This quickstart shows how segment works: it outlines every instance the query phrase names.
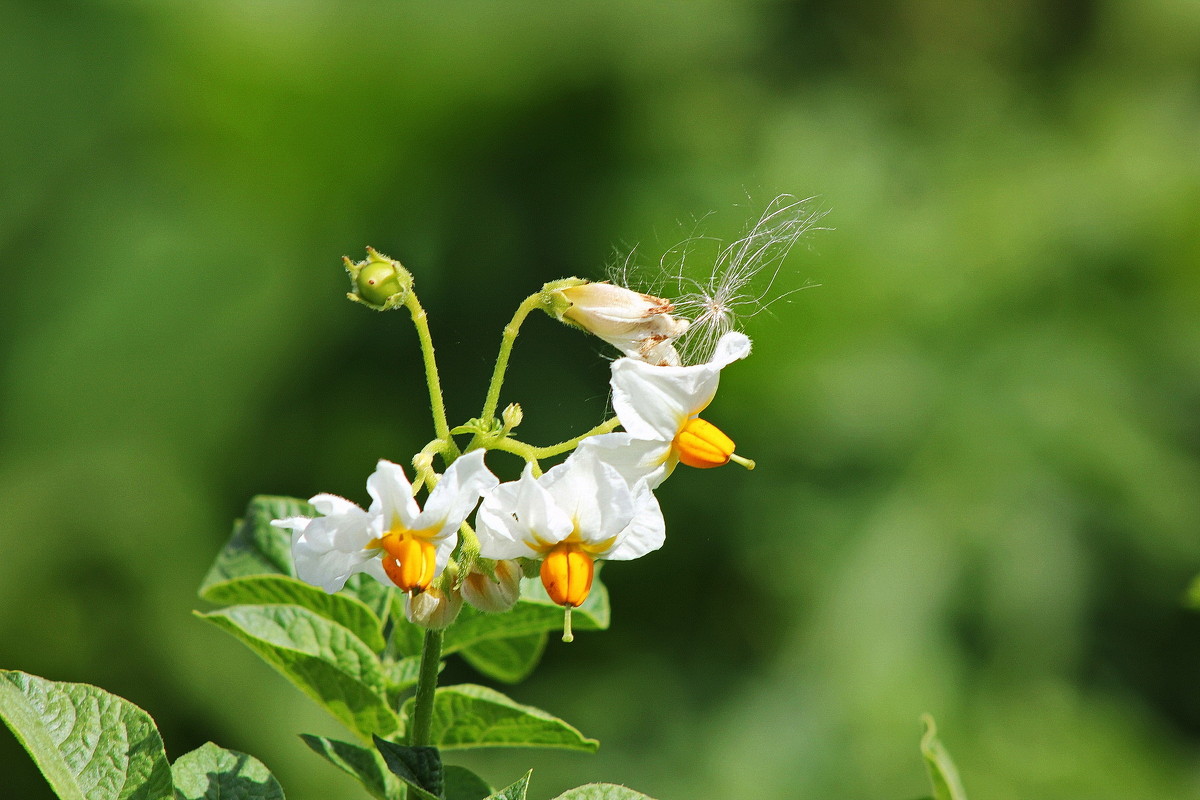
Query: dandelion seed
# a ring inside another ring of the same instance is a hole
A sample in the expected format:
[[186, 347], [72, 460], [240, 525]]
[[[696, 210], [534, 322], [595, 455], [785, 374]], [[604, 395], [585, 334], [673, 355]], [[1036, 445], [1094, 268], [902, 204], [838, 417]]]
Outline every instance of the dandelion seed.
[[738, 320], [755, 316], [776, 302], [798, 291], [818, 285], [809, 282], [780, 293], [774, 291], [786, 256], [798, 240], [811, 231], [824, 229], [817, 225], [829, 210], [812, 207], [813, 197], [801, 199], [785, 194], [774, 198], [759, 218], [742, 237], [720, 249], [704, 279], [698, 280], [688, 274], [702, 241], [721, 243], [711, 237], [691, 236], [670, 250], [661, 261], [661, 272], [677, 287], [674, 303], [678, 314], [691, 322], [689, 331], [681, 340], [684, 364], [703, 363], [711, 357], [718, 342], [725, 333], [738, 328]]

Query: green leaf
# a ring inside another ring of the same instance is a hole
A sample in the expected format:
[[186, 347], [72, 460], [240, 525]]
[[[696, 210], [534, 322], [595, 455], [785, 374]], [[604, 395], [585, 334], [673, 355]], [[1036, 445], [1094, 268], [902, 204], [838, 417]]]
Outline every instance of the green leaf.
[[367, 791], [378, 800], [403, 800], [403, 785], [389, 770], [380, 753], [375, 749], [355, 744], [308, 734], [302, 734], [301, 738], [312, 750], [326, 759], [331, 763], [359, 780]]
[[404, 658], [394, 662], [386, 661], [381, 664], [390, 685], [390, 690], [394, 693], [403, 691], [418, 684], [421, 656], [413, 656]]
[[[351, 743], [303, 733], [300, 737], [312, 750], [340, 769], [358, 779], [370, 795], [378, 800], [403, 800], [404, 784], [392, 773], [378, 750]], [[484, 780], [466, 768], [455, 765], [443, 765], [445, 800], [483, 800], [492, 794], [492, 789]]]
[[[232, 536], [215, 561], [201, 584], [200, 595], [217, 603], [208, 594], [210, 588], [217, 584], [248, 576], [277, 575], [295, 577], [291, 548], [291, 536], [288, 531], [271, 525], [272, 520], [298, 516], [315, 516], [319, 513], [310, 503], [294, 498], [267, 496], [255, 496], [249, 503], [243, 518], [235, 523]], [[393, 591], [368, 575], [360, 574], [351, 577], [339, 595], [357, 598], [382, 620]]]
[[936, 725], [931, 715], [925, 714], [921, 718], [925, 728], [920, 745], [933, 788], [933, 800], [966, 800], [966, 795], [956, 768], [948, 753], [937, 737]]
[[261, 762], [243, 753], [227, 750], [210, 742], [176, 759], [172, 769], [176, 791], [176, 800], [284, 800], [284, 794], [278, 782]]
[[37, 765], [60, 800], [170, 800], [173, 796], [171, 773], [158, 729], [148, 714], [130, 702], [91, 685], [55, 682], [17, 671], [0, 671], [0, 715]]
[[423, 799], [439, 800], [443, 797], [444, 773], [440, 755], [436, 747], [403, 745], [388, 741], [376, 736], [373, 741], [389, 770], [411, 788], [416, 790], [416, 794]]
[[[478, 685], [463, 684], [438, 688], [435, 695], [431, 735], [432, 743], [444, 749], [460, 749], [476, 747], [542, 747], [593, 752], [599, 747], [599, 742], [585, 737], [576, 729], [564, 721], [536, 708], [519, 704], [497, 691]], [[411, 699], [406, 705], [406, 711], [412, 706]]]
[[623, 786], [605, 783], [593, 783], [574, 788], [558, 796], [555, 800], [654, 800], [646, 795]]
[[[502, 614], [487, 614], [465, 605], [458, 619], [446, 632], [443, 645], [443, 654], [456, 652], [484, 641], [536, 635], [545, 632], [562, 630], [564, 610], [548, 597], [539, 579], [523, 579], [521, 590], [522, 597], [511, 610]], [[573, 610], [572, 623], [575, 631], [607, 629], [610, 615], [607, 589], [597, 579], [587, 599], [580, 607]]]
[[524, 636], [480, 641], [461, 650], [460, 655], [473, 667], [484, 675], [506, 683], [517, 683], [525, 679], [537, 665], [544, 651], [548, 636], [543, 632]]
[[235, 523], [232, 536], [211, 567], [201, 585], [201, 596], [213, 584], [248, 575], [275, 574], [294, 576], [289, 532], [269, 525], [272, 520], [296, 516], [314, 516], [318, 513], [309, 503], [295, 498], [264, 496], [256, 496], [249, 502], [243, 519]]
[[419, 657], [423, 650], [425, 629], [408, 621], [404, 611], [404, 594], [396, 591], [392, 599], [392, 608], [391, 613], [394, 623], [391, 633], [391, 646], [396, 653], [406, 656]]
[[376, 654], [347, 629], [299, 606], [234, 606], [199, 616], [234, 634], [310, 697], [365, 739], [377, 733], [386, 735], [397, 730], [401, 722], [387, 701], [388, 680]]
[[593, 783], [574, 788], [558, 796], [555, 800], [654, 800], [646, 795], [623, 786], [605, 783]]
[[526, 795], [532, 770], [520, 779], [511, 785], [495, 793], [488, 796], [483, 800], [526, 800]]
[[493, 792], [492, 788], [480, 777], [467, 768], [455, 765], [445, 765], [444, 770], [444, 790], [445, 800], [486, 800]]
[[365, 573], [360, 573], [350, 577], [343, 589], [339, 595], [352, 597], [364, 604], [381, 620], [385, 618], [390, 609], [392, 596], [400, 594], [393, 586], [383, 584], [373, 577]]
[[331, 594], [297, 579], [281, 575], [258, 575], [236, 578], [211, 584], [202, 589], [203, 598], [219, 605], [257, 605], [290, 604], [306, 608], [350, 630], [374, 651], [382, 651], [386, 645], [382, 632], [382, 623], [374, 612], [359, 600], [347, 594]]

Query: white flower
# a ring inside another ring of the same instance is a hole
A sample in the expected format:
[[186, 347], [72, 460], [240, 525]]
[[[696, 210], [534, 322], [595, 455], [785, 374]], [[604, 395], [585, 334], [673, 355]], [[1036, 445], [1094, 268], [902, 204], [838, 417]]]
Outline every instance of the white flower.
[[353, 573], [367, 572], [386, 584], [389, 580], [405, 591], [423, 591], [445, 566], [457, 542], [457, 531], [483, 494], [499, 484], [483, 463], [484, 451], [476, 451], [460, 457], [446, 471], [427, 499], [422, 511], [412, 495], [411, 486], [400, 466], [382, 459], [366, 484], [372, 503], [366, 511], [348, 500], [329, 494], [316, 495], [310, 501], [322, 515], [314, 518], [296, 517], [272, 521], [272, 525], [293, 531], [292, 551], [298, 578], [332, 593], [339, 591]]
[[659, 548], [665, 539], [665, 524], [657, 500], [644, 481], [631, 486], [617, 470], [587, 452], [575, 454], [537, 479], [528, 464], [519, 481], [502, 484], [484, 498], [477, 516], [477, 530], [482, 556], [495, 559], [530, 558], [542, 560], [541, 579], [550, 597], [561, 606], [576, 607], [583, 602], [591, 588], [595, 559], [631, 560]]
[[619, 349], [627, 356], [653, 364], [679, 365], [680, 361], [672, 341], [687, 331], [688, 322], [671, 314], [675, 307], [666, 299], [640, 293], [614, 284], [592, 282], [554, 290], [569, 304], [560, 317], [598, 336]]
[[613, 465], [632, 483], [644, 479], [652, 489], [668, 477], [679, 462], [698, 468], [716, 467], [733, 460], [752, 470], [754, 462], [734, 455], [734, 442], [715, 426], [698, 416], [711, 403], [718, 387], [721, 370], [732, 362], [746, 357], [751, 349], [751, 339], [739, 332], [729, 332], [721, 337], [710, 361], [700, 365], [684, 367], [654, 366], [634, 359], [622, 358], [612, 364], [613, 407], [625, 432], [600, 435], [584, 440], [579, 449], [594, 452], [596, 457]]

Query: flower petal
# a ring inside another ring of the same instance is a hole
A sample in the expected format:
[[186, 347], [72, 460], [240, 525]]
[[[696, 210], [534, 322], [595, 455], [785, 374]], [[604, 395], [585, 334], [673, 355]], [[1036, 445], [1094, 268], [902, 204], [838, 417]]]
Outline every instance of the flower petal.
[[557, 543], [571, 534], [574, 529], [574, 524], [568, 514], [559, 507], [554, 496], [548, 492], [543, 479], [534, 479], [532, 472], [532, 465], [527, 464], [516, 487], [515, 503], [513, 510], [520, 525], [524, 527], [526, 532], [523, 538], [533, 537], [547, 543]]
[[636, 439], [628, 433], [619, 432], [588, 437], [579, 446], [576, 452], [592, 452], [595, 458], [615, 468], [630, 486], [644, 479], [653, 489], [661, 484], [669, 474], [674, 465], [670, 441]]
[[321, 515], [326, 516], [349, 513], [356, 511], [362, 513], [363, 509], [353, 502], [336, 495], [323, 493], [312, 497], [309, 501]]
[[570, 535], [574, 527], [572, 521], [556, 504], [554, 499], [532, 474], [532, 466], [527, 464], [519, 480], [501, 485], [485, 497], [477, 516], [477, 525], [482, 555], [489, 558], [539, 557], [541, 553], [527, 543], [539, 540], [548, 544], [556, 543]]
[[661, 547], [665, 540], [665, 522], [658, 502], [648, 484], [643, 481], [635, 485], [632, 489], [634, 512], [629, 524], [618, 536], [613, 548], [601, 557], [610, 560], [629, 560], [646, 554]]
[[412, 488], [401, 466], [386, 460], [380, 460], [375, 471], [367, 480], [367, 490], [373, 501], [368, 512], [381, 516], [383, 529], [387, 530], [398, 525], [408, 528], [421, 511], [412, 495]]
[[374, 557], [364, 563], [359, 571], [364, 572], [373, 577], [382, 584], [390, 588], [395, 587], [395, 585], [387, 575], [384, 569], [380, 558]]
[[555, 505], [573, 521], [573, 529], [585, 543], [596, 544], [613, 538], [627, 526], [633, 514], [633, 503], [628, 484], [620, 472], [596, 457], [597, 450], [593, 448], [575, 452], [564, 462], [548, 471], [539, 482], [553, 498]]
[[613, 362], [611, 379], [613, 407], [624, 429], [638, 439], [670, 441], [680, 427], [692, 413], [695, 373], [695, 367], [660, 367], [630, 358], [622, 358]]
[[711, 401], [717, 389], [721, 370], [729, 364], [748, 355], [751, 348], [750, 339], [740, 332], [730, 331], [719, 340], [713, 357], [707, 364], [685, 367], [655, 366], [629, 358], [619, 359], [612, 364], [613, 407], [625, 430], [638, 439], [672, 440], [684, 422], [702, 411]]
[[656, 364], [664, 363], [679, 364], [678, 356], [670, 342], [688, 330], [688, 321], [670, 314], [673, 307], [668, 300], [640, 293], [607, 283], [588, 283], [558, 290], [559, 294], [572, 305], [563, 312], [564, 319], [589, 331], [621, 350], [624, 355]]
[[500, 485], [484, 497], [476, 517], [476, 531], [480, 544], [481, 555], [487, 558], [499, 559], [523, 557], [536, 557], [537, 553], [523, 542], [529, 530], [514, 517], [518, 482], [509, 482]]
[[287, 530], [293, 533], [300, 533], [304, 531], [314, 518], [310, 517], [291, 517], [287, 518], [274, 520], [270, 521], [271, 526]]
[[478, 450], [459, 457], [443, 474], [427, 499], [424, 510], [411, 522], [411, 528], [415, 530], [438, 528], [435, 540], [453, 536], [463, 522], [473, 511], [481, 496], [498, 485], [499, 481], [487, 468], [484, 463], [485, 450]]
[[718, 341], [714, 353], [706, 366], [713, 367], [719, 370], [729, 365], [734, 361], [746, 358], [751, 353], [752, 343], [748, 336], [738, 331], [728, 331]]
[[301, 529], [293, 529], [292, 553], [297, 575], [302, 580], [331, 593], [339, 591], [351, 575], [363, 570], [374, 559], [375, 551], [365, 549], [374, 536], [369, 514], [356, 507], [352, 512], [313, 519]]

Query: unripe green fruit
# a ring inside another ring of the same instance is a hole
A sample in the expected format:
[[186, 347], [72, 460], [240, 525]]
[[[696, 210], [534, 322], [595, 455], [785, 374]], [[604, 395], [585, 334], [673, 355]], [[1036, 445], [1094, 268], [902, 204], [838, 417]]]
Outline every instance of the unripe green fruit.
[[401, 292], [403, 288], [400, 282], [398, 272], [392, 263], [385, 261], [369, 261], [358, 272], [356, 283], [359, 294], [365, 299], [380, 306], [391, 296]]

